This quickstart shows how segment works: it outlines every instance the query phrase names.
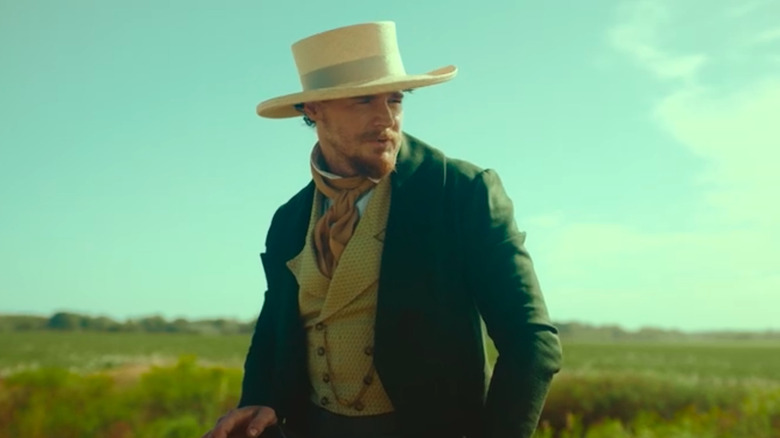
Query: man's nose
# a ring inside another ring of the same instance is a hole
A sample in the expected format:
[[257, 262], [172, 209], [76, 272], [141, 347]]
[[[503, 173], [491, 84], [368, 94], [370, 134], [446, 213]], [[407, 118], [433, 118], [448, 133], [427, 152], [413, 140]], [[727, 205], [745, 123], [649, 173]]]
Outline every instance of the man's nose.
[[374, 121], [375, 126], [385, 128], [393, 127], [396, 123], [396, 119], [397, 115], [395, 111], [390, 104], [386, 103], [380, 103], [375, 110], [375, 114]]

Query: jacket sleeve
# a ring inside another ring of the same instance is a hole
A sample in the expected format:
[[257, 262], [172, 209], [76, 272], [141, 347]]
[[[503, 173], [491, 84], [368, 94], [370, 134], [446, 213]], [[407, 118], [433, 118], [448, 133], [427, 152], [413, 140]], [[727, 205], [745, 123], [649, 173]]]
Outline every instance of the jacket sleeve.
[[256, 405], [275, 407], [272, 397], [272, 388], [271, 383], [274, 360], [273, 361], [274, 341], [271, 332], [273, 325], [273, 312], [269, 309], [273, 309], [272, 294], [266, 292], [262, 309], [256, 323], [250, 346], [245, 360], [241, 396], [237, 407]]
[[465, 234], [468, 245], [467, 279], [488, 332], [496, 347], [498, 354], [488, 392], [485, 409], [486, 437], [530, 438], [536, 428], [553, 376], [561, 369], [562, 351], [555, 326], [551, 323], [530, 256], [525, 247], [525, 233], [518, 231], [514, 220], [513, 205], [506, 193], [497, 174], [489, 169], [479, 173], [472, 183], [472, 190], [465, 204]]
[[252, 405], [268, 406], [277, 409], [277, 401], [274, 393], [273, 376], [276, 359], [275, 354], [276, 349], [274, 331], [277, 324], [275, 320], [279, 304], [275, 302], [276, 294], [274, 288], [279, 286], [275, 275], [276, 269], [276, 260], [277, 236], [284, 233], [283, 207], [274, 213], [266, 238], [266, 251], [260, 254], [268, 288], [265, 293], [263, 305], [257, 320], [251, 341], [245, 360], [241, 396], [237, 407]]

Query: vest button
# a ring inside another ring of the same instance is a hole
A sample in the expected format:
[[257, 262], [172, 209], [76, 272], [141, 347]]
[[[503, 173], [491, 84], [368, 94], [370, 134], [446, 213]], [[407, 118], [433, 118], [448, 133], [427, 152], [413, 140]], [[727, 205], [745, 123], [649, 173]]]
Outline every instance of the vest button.
[[370, 375], [366, 375], [363, 379], [363, 383], [366, 385], [370, 385], [373, 381], [373, 377]]
[[320, 356], [324, 356], [325, 354], [325, 348], [321, 346], [322, 347], [318, 347], [317, 352], [318, 355]]
[[365, 355], [370, 356], [373, 354], [373, 347], [369, 346], [366, 346], [364, 350]]
[[324, 373], [322, 378], [323, 382], [328, 383], [330, 382], [330, 377], [328, 373]]
[[364, 405], [360, 401], [356, 401], [354, 405], [354, 409], [358, 411], [362, 411], [364, 409]]
[[324, 406], [329, 404], [329, 399], [326, 397], [322, 397], [320, 401], [320, 403]]
[[318, 331], [322, 331], [325, 327], [325, 326], [322, 322], [315, 324], [315, 329]]

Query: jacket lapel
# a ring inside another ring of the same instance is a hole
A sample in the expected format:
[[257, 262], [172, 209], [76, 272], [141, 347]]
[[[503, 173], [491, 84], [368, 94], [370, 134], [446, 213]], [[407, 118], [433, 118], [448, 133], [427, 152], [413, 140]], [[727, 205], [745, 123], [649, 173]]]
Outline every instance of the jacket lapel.
[[377, 337], [385, 327], [385, 323], [397, 320], [398, 315], [392, 314], [412, 302], [419, 301], [422, 297], [405, 296], [410, 283], [422, 281], [430, 264], [438, 230], [438, 216], [442, 210], [443, 188], [446, 175], [444, 169], [444, 156], [437, 150], [427, 146], [415, 138], [407, 134], [399, 154], [396, 171], [392, 176], [392, 200], [387, 223], [386, 236], [382, 256], [378, 296], [377, 323]]
[[315, 193], [311, 207], [308, 221], [309, 225], [306, 231], [306, 238], [302, 250], [292, 259], [286, 262], [288, 267], [295, 277], [298, 285], [298, 299], [300, 315], [307, 327], [314, 325], [318, 322], [321, 309], [329, 287], [329, 279], [322, 275], [318, 267], [313, 243], [311, 237], [319, 212], [322, 208], [322, 194]]
[[445, 175], [444, 158], [439, 151], [426, 146], [410, 135], [406, 135], [406, 139], [400, 152], [396, 172], [392, 177], [392, 202], [387, 225], [387, 243], [385, 247], [382, 269], [383, 275], [387, 267], [390, 275], [397, 267], [405, 265], [404, 260], [410, 256], [407, 250], [431, 242], [441, 208]]
[[361, 294], [378, 280], [383, 242], [381, 238], [384, 234], [389, 205], [387, 198], [390, 194], [390, 185], [385, 182], [378, 185], [363, 215], [358, 224], [354, 234], [341, 257], [339, 264], [330, 283], [329, 289], [318, 320], [325, 320], [346, 306]]
[[[445, 176], [443, 155], [435, 149], [427, 146], [411, 135], [405, 134], [398, 158], [396, 168], [390, 179], [391, 202], [385, 229], [377, 231], [382, 245], [380, 265], [376, 323], [377, 338], [385, 336], [392, 337], [392, 322], [397, 320], [398, 311], [406, 303], [417, 298], [405, 296], [404, 292], [410, 282], [418, 281], [422, 274], [419, 270], [426, 265], [423, 261], [429, 256], [435, 241], [436, 225], [436, 212], [440, 211], [443, 184]], [[298, 286], [296, 279], [285, 263], [294, 258], [301, 252], [305, 244], [315, 189], [311, 181], [286, 207], [286, 214], [278, 220], [286, 221], [280, 233], [268, 236], [282, 260], [283, 271], [272, 270], [269, 275], [290, 275], [293, 285]], [[286, 291], [297, 304], [299, 287]], [[359, 254], [346, 254], [341, 257], [353, 257], [358, 258]], [[335, 309], [340, 303], [333, 303], [328, 306]]]

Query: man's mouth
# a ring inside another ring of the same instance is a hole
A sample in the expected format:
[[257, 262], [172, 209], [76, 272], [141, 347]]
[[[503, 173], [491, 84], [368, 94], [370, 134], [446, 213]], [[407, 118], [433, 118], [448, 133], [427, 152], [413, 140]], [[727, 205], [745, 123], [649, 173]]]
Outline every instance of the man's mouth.
[[365, 140], [379, 143], [383, 143], [390, 142], [394, 141], [396, 136], [386, 133], [370, 133], [365, 136]]

